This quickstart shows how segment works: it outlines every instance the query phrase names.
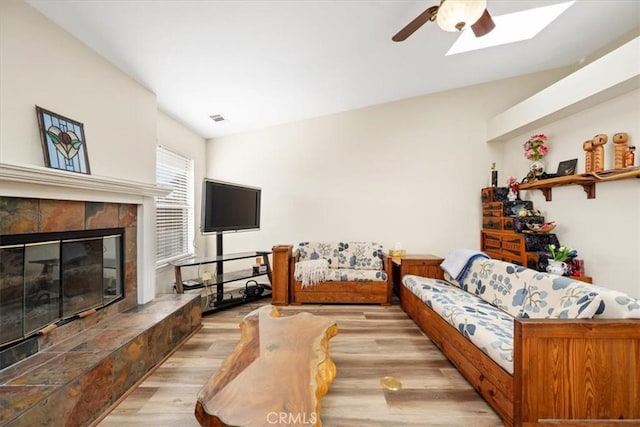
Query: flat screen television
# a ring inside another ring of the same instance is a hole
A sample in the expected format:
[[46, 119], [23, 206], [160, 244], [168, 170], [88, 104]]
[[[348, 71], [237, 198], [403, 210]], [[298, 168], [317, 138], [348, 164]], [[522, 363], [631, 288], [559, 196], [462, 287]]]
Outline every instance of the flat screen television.
[[260, 229], [260, 213], [261, 189], [242, 185], [208, 179], [203, 180], [202, 199], [201, 232], [205, 234], [210, 233], [218, 233]]

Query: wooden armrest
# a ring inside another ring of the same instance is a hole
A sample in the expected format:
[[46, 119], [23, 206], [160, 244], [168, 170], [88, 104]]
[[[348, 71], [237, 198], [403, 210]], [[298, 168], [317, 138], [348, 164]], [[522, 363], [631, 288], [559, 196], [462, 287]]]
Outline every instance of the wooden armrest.
[[387, 253], [383, 252], [382, 255], [382, 259], [383, 269], [387, 274], [391, 274], [392, 273], [391, 264], [392, 260], [391, 259]]
[[515, 319], [514, 340], [514, 401], [522, 403], [514, 419], [521, 419], [524, 425], [546, 420], [618, 419], [640, 421], [640, 361], [640, 320], [627, 320], [589, 319], [581, 320], [559, 319]]
[[412, 259], [402, 259], [401, 263], [402, 275], [414, 275], [434, 279], [444, 279], [444, 272], [440, 266], [443, 259], [435, 256], [430, 258]]

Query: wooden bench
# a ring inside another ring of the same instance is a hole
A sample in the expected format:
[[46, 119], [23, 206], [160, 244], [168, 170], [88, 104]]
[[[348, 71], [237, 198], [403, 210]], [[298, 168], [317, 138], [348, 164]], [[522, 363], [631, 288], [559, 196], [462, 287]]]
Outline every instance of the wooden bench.
[[[640, 426], [640, 319], [536, 319], [514, 318], [514, 374], [510, 374], [408, 289], [400, 285], [401, 307], [443, 353], [503, 420], [505, 426], [525, 427], [559, 425], [567, 427], [588, 426]], [[443, 270], [429, 274], [417, 267], [407, 266], [405, 273], [440, 279], [444, 279]]]
[[326, 393], [336, 374], [336, 368], [328, 353], [328, 340], [338, 333], [337, 325], [330, 319], [305, 313], [282, 317], [274, 306], [268, 304], [248, 314], [240, 324], [241, 338], [231, 355], [225, 359], [221, 368], [207, 383], [198, 395], [195, 410], [196, 418], [202, 426], [212, 427], [225, 426], [262, 426], [277, 425], [300, 426], [320, 426], [320, 400]]
[[21, 426], [81, 426], [92, 425], [118, 403], [119, 399], [201, 327], [201, 296], [193, 294], [164, 294], [156, 297], [153, 301], [119, 312], [117, 303], [77, 321], [68, 323], [41, 337], [43, 341], [61, 339], [56, 344], [42, 348], [39, 352], [14, 365], [0, 371], [0, 425]]
[[301, 282], [295, 279], [295, 265], [300, 259], [299, 252], [293, 253], [293, 245], [277, 245], [273, 249], [274, 299], [274, 304], [287, 304], [298, 305], [307, 303], [318, 304], [338, 303], [343, 304], [373, 304], [390, 305], [392, 294], [392, 281], [391, 258], [383, 253], [381, 259], [383, 271], [386, 275], [386, 280], [340, 280], [325, 281], [316, 285], [303, 287]]

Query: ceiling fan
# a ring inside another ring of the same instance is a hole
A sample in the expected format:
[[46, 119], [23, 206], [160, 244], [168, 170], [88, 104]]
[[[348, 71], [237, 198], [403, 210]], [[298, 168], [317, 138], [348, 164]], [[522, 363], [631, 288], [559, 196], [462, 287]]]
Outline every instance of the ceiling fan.
[[486, 7], [486, 0], [441, 0], [440, 4], [432, 6], [427, 9], [419, 15], [392, 37], [392, 41], [399, 42], [405, 40], [427, 22], [435, 20], [442, 30], [454, 32], [462, 30], [470, 26], [476, 37], [480, 37], [486, 35], [495, 28], [495, 24]]

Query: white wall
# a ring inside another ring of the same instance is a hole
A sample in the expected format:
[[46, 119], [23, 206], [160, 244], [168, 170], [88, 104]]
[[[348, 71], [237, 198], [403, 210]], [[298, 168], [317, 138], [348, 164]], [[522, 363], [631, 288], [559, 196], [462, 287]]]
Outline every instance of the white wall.
[[478, 248], [481, 223], [480, 189], [488, 184], [491, 163], [496, 161], [501, 168], [501, 147], [486, 143], [486, 120], [563, 76], [562, 70], [549, 72], [440, 93], [289, 124], [254, 132], [211, 140], [208, 145], [208, 177], [262, 187], [262, 227], [260, 231], [225, 235], [225, 253], [270, 248], [276, 244], [295, 244], [302, 240], [350, 239], [375, 240], [389, 247], [400, 241], [409, 253], [430, 253], [445, 255], [455, 247]]
[[[277, 244], [319, 239], [360, 239], [381, 241], [387, 248], [400, 241], [409, 253], [430, 253], [445, 255], [455, 247], [479, 248], [480, 211], [479, 190], [487, 184], [490, 162], [497, 161], [501, 185], [509, 174], [523, 178], [529, 166], [522, 153], [522, 144], [530, 135], [524, 135], [509, 142], [486, 144], [485, 121], [562, 77], [565, 70], [543, 73], [426, 96], [271, 128], [262, 131], [210, 140], [208, 146], [208, 177], [263, 187], [262, 231], [225, 235], [225, 252], [265, 249]], [[588, 201], [581, 187], [564, 187], [553, 189], [553, 202], [545, 202], [540, 192], [523, 192], [547, 218], [558, 222], [557, 233], [561, 243], [577, 248], [595, 282], [640, 297], [640, 192], [636, 180], [597, 184], [596, 199]], [[632, 144], [640, 145], [639, 95], [636, 91], [539, 129], [550, 137], [551, 151], [545, 159], [553, 172], [561, 160], [578, 157], [580, 171], [583, 167], [582, 142], [598, 133], [629, 132]], [[611, 168], [613, 144], [607, 146], [607, 166]]]
[[[587, 199], [586, 194], [580, 186], [557, 187], [552, 190], [552, 201], [546, 202], [540, 191], [522, 191], [522, 198], [532, 200], [535, 206], [550, 220], [556, 221], [558, 225], [555, 231], [561, 243], [577, 249], [580, 257], [585, 260], [586, 274], [593, 277], [594, 283], [618, 289], [640, 298], [640, 187], [638, 178], [620, 181], [596, 184], [596, 199]], [[560, 161], [578, 157], [578, 172], [584, 172], [584, 159], [583, 142], [598, 134], [608, 134], [609, 141], [605, 146], [605, 169], [612, 169], [614, 165], [614, 145], [611, 141], [614, 133], [627, 132], [630, 136], [629, 144], [640, 147], [640, 89], [629, 93], [541, 128], [532, 133], [545, 133], [549, 138], [550, 151], [544, 160], [550, 172], [555, 172]], [[528, 170], [528, 162], [523, 155], [522, 144], [531, 134], [526, 134], [501, 144], [504, 150], [505, 173], [523, 178]]]
[[116, 177], [150, 183], [155, 182], [156, 99], [154, 94], [144, 88], [86, 46], [21, 0], [8, 0], [0, 2], [0, 137], [0, 161], [45, 166], [35, 111], [35, 104], [83, 123], [90, 166], [92, 175]]
[[[156, 148], [159, 142], [196, 159], [196, 179], [200, 181], [205, 169], [205, 140], [183, 126], [158, 111], [155, 95], [21, 0], [2, 0], [0, 7], [0, 162], [44, 166], [44, 159], [35, 111], [35, 104], [83, 123], [90, 166], [92, 175], [116, 178], [151, 184], [155, 183]], [[138, 249], [142, 252], [139, 256], [139, 285], [139, 302], [146, 302], [158, 292], [172, 290], [164, 276], [156, 292], [154, 204], [152, 196], [140, 206]], [[66, 191], [47, 193], [50, 198], [66, 198]], [[199, 238], [197, 244], [200, 249], [204, 246]], [[104, 200], [113, 201], [107, 193]], [[4, 182], [0, 194], [5, 190]]]

